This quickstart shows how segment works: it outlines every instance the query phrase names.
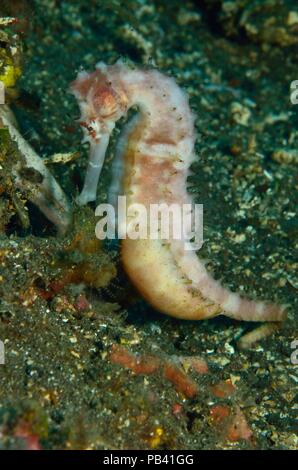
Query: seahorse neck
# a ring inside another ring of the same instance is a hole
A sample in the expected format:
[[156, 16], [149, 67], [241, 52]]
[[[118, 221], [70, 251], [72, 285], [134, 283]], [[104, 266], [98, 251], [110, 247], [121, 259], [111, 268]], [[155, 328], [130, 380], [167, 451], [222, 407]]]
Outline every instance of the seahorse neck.
[[181, 159], [188, 167], [194, 158], [193, 151], [195, 137], [194, 130], [194, 117], [189, 107], [188, 99], [185, 93], [179, 88], [174, 79], [165, 76], [156, 70], [142, 71], [126, 70], [122, 78], [124, 87], [127, 94], [130, 107], [134, 106], [138, 107], [143, 126], [142, 141], [142, 151], [149, 155], [155, 155], [168, 158], [174, 156]]

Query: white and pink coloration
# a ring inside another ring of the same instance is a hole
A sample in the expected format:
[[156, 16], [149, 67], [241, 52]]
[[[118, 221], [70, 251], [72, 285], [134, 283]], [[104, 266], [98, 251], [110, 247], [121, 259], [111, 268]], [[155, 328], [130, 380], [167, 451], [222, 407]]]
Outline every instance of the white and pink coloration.
[[[81, 72], [72, 86], [72, 90], [78, 100], [82, 114], [81, 124], [85, 130], [85, 135], [91, 146], [89, 163], [83, 190], [77, 201], [82, 204], [95, 200], [98, 179], [111, 133], [117, 120], [126, 115], [128, 109], [134, 106], [138, 106], [138, 114], [126, 125], [118, 144], [116, 164], [114, 168], [115, 181], [112, 186], [112, 191], [118, 191], [119, 167], [123, 166], [122, 191], [127, 197], [127, 204], [140, 203], [148, 207], [150, 203], [184, 204], [193, 202], [186, 189], [186, 181], [189, 174], [189, 167], [195, 158], [194, 149], [195, 136], [194, 127], [194, 116], [190, 109], [187, 96], [180, 88], [173, 79], [155, 70], [130, 69], [121, 62], [111, 66], [99, 63], [95, 71], [89, 74]], [[287, 317], [283, 306], [245, 299], [223, 287], [211, 277], [195, 252], [185, 250], [185, 240], [133, 240], [128, 238], [121, 241], [121, 249], [123, 265], [131, 280], [146, 299], [158, 310], [175, 317], [186, 319], [203, 319], [223, 314], [239, 320], [260, 321], [282, 321]]]

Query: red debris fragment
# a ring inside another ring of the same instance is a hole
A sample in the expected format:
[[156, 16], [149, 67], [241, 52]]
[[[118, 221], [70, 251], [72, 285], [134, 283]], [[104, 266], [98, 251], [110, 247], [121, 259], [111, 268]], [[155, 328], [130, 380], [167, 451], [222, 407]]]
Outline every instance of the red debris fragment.
[[42, 450], [41, 445], [40, 447], [39, 439], [38, 435], [32, 433], [28, 424], [24, 422], [22, 422], [17, 425], [14, 434], [15, 437], [23, 439], [25, 444], [25, 450]]
[[230, 416], [230, 409], [228, 406], [222, 405], [214, 405], [210, 410], [210, 415], [213, 423], [216, 424], [220, 424]]
[[227, 433], [227, 439], [234, 442], [242, 439], [245, 440], [249, 440], [251, 439], [253, 435], [252, 431], [249, 427], [245, 417], [238, 405], [236, 408], [236, 412], [233, 417], [231, 424], [228, 426]]
[[175, 416], [179, 417], [181, 414], [183, 407], [181, 404], [177, 403], [175, 403], [172, 407], [172, 412]]
[[38, 292], [38, 294], [42, 299], [47, 300], [51, 300], [53, 296], [53, 293], [45, 290], [41, 290], [41, 288]]
[[60, 280], [52, 281], [49, 285], [47, 289], [36, 289], [37, 294], [42, 298], [45, 300], [52, 300], [55, 296], [57, 294], [66, 286], [69, 280], [70, 279], [66, 279], [64, 280]]
[[246, 419], [244, 415], [239, 406], [236, 406], [235, 410], [232, 412], [231, 408], [225, 405], [215, 405], [211, 407], [210, 413], [211, 419], [213, 424], [218, 427], [218, 430], [225, 440], [230, 440], [228, 441], [235, 442], [241, 440], [252, 441], [253, 434], [247, 423]]
[[134, 373], [148, 375], [153, 373], [162, 368], [164, 377], [173, 384], [177, 392], [182, 393], [188, 398], [192, 398], [198, 393], [198, 389], [196, 383], [190, 379], [182, 369], [171, 362], [166, 360], [162, 360], [156, 356], [137, 356], [128, 351], [125, 347], [118, 345], [113, 345], [109, 357], [110, 361], [116, 364], [122, 365], [124, 367], [133, 371]]
[[184, 371], [175, 365], [169, 362], [164, 363], [164, 375], [169, 381], [173, 383], [177, 392], [183, 393], [186, 397], [191, 398], [198, 394], [198, 388], [195, 382], [194, 382], [188, 377]]
[[90, 304], [86, 298], [83, 294], [80, 294], [76, 300], [75, 304], [75, 308], [80, 311], [82, 311], [90, 309]]
[[179, 356], [178, 359], [179, 361], [186, 370], [190, 367], [195, 371], [200, 374], [205, 374], [209, 372], [208, 366], [207, 362], [203, 359], [199, 357], [193, 356]]
[[160, 366], [160, 362], [158, 358], [154, 356], [136, 356], [128, 351], [125, 347], [117, 345], [113, 345], [109, 358], [113, 363], [121, 365], [126, 368], [132, 370], [134, 373], [139, 374], [149, 375], [156, 371]]
[[196, 357], [192, 357], [194, 358], [191, 358], [190, 363], [191, 366], [196, 372], [200, 374], [204, 374], [208, 373], [208, 365], [206, 361], [204, 359]]
[[230, 379], [225, 380], [227, 381], [223, 381], [210, 388], [213, 395], [218, 398], [226, 398], [234, 394], [236, 390], [235, 386], [232, 383]]

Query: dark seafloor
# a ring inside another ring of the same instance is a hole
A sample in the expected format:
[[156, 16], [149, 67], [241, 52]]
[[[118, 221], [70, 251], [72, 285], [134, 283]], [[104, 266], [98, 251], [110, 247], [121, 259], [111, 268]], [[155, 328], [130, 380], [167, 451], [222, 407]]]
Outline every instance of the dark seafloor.
[[[189, 189], [204, 206], [204, 245], [201, 256], [210, 260], [208, 267], [226, 286], [255, 298], [288, 304], [289, 317], [282, 329], [245, 350], [239, 350], [236, 343], [242, 333], [256, 325], [221, 318], [198, 322], [179, 321], [154, 312], [134, 291], [121, 271], [117, 247], [102, 246], [94, 237], [95, 218], [93, 208], [75, 209], [74, 227], [64, 238], [58, 238], [53, 228], [31, 203], [27, 205], [31, 225], [20, 223], [22, 209], [15, 209], [17, 194], [9, 183], [9, 162], [14, 149], [0, 141], [1, 168], [0, 183], [0, 338], [5, 344], [5, 365], [0, 365], [0, 448], [87, 449], [297, 449], [297, 366], [291, 363], [291, 343], [297, 338], [297, 235], [297, 203], [298, 107], [290, 102], [290, 83], [298, 77], [298, 10], [296, 1], [151, 1], [147, 0], [101, 1], [16, 0], [12, 2], [1, 2], [0, 16], [15, 16], [21, 19], [15, 27], [22, 40], [23, 73], [18, 83], [18, 97], [12, 105], [23, 134], [40, 155], [47, 157], [55, 153], [81, 151], [82, 158], [63, 164], [53, 164], [49, 166], [73, 202], [82, 184], [88, 148], [81, 145], [81, 132], [75, 120], [80, 115], [75, 100], [66, 90], [80, 68], [92, 70], [99, 59], [111, 63], [121, 57], [138, 64], [152, 65], [173, 76], [189, 94], [191, 106], [197, 115], [197, 161], [194, 165]], [[105, 201], [110, 178], [109, 167], [117, 135], [116, 131], [106, 161], [98, 193], [98, 202]], [[202, 371], [205, 360], [209, 370]]]

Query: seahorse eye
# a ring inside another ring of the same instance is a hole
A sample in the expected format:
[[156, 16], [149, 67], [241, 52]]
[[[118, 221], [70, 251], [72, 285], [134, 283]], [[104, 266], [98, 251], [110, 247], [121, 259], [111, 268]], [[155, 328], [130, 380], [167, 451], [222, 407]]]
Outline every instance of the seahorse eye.
[[111, 88], [105, 87], [107, 88], [101, 88], [96, 90], [93, 96], [93, 105], [97, 113], [101, 116], [105, 118], [111, 116], [117, 111], [118, 107], [117, 99], [115, 94]]

